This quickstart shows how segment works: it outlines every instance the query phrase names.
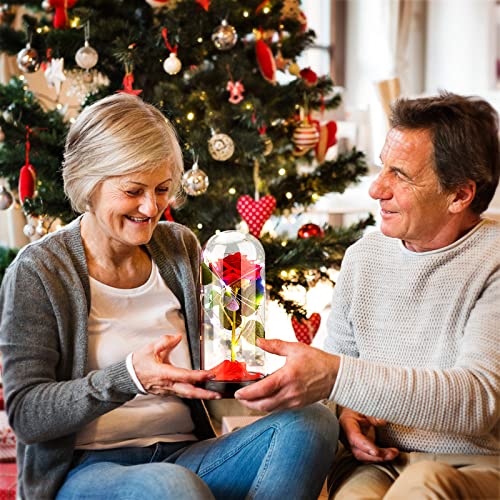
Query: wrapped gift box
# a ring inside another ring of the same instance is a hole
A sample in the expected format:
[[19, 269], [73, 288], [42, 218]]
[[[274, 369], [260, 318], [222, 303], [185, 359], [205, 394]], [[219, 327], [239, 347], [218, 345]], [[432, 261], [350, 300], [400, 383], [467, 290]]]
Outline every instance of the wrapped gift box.
[[14, 432], [12, 430], [9, 426], [7, 416], [5, 412], [0, 410], [0, 465], [1, 467], [3, 462], [14, 462], [16, 459], [16, 445]]
[[0, 500], [15, 500], [16, 496], [16, 483], [17, 469], [15, 463], [0, 463]]

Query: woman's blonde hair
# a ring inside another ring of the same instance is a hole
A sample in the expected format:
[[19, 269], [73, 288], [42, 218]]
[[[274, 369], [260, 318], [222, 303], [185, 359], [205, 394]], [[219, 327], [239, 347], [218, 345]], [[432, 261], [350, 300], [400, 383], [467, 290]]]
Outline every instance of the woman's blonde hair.
[[63, 167], [64, 190], [74, 210], [79, 213], [85, 212], [89, 207], [91, 197], [98, 185], [107, 178], [138, 172], [152, 170], [167, 163], [171, 169], [172, 181], [171, 192], [173, 197], [178, 193], [183, 169], [182, 154], [174, 127], [158, 109], [136, 96], [122, 93], [117, 93], [102, 99], [84, 109], [71, 126], [66, 139]]

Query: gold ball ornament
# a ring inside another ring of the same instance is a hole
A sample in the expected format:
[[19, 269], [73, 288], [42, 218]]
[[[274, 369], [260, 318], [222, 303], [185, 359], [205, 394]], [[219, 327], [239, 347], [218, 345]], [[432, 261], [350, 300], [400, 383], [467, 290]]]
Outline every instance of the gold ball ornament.
[[212, 136], [208, 141], [208, 149], [211, 156], [214, 160], [219, 161], [225, 161], [229, 159], [233, 155], [235, 147], [232, 139], [227, 134], [219, 133]]
[[171, 52], [168, 58], [166, 58], [163, 64], [163, 67], [166, 73], [173, 75], [177, 74], [181, 69], [182, 68], [182, 64], [180, 60], [174, 52]]
[[293, 62], [289, 64], [288, 69], [289, 74], [294, 75], [292, 76], [300, 77], [300, 69], [299, 65], [295, 62]]
[[212, 36], [212, 40], [216, 48], [222, 51], [230, 50], [232, 48], [236, 45], [238, 39], [238, 35], [235, 28], [228, 24], [226, 20], [223, 20], [213, 33]]

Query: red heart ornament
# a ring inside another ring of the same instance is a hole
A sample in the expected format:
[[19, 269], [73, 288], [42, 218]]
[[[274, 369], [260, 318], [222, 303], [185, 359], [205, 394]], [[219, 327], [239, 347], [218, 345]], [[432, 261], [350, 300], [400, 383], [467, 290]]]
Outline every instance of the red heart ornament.
[[243, 195], [238, 199], [236, 207], [242, 218], [248, 225], [250, 234], [258, 238], [266, 221], [269, 219], [276, 206], [276, 199], [271, 195], [267, 195], [256, 201], [248, 195]]
[[321, 317], [319, 313], [313, 313], [308, 319], [304, 318], [300, 320], [293, 316], [291, 320], [295, 335], [298, 341], [306, 344], [310, 345], [319, 328], [321, 321]]

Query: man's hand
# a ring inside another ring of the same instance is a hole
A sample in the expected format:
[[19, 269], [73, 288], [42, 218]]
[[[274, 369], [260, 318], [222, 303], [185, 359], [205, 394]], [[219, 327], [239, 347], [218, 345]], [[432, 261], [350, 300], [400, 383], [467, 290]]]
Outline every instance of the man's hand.
[[271, 411], [277, 409], [291, 408], [304, 406], [329, 397], [337, 376], [339, 365], [339, 357], [301, 343], [259, 339], [257, 345], [265, 351], [287, 357], [284, 366], [264, 379], [239, 390], [235, 394], [235, 398], [249, 408], [262, 411]]
[[174, 394], [186, 398], [211, 399], [220, 399], [220, 394], [200, 388], [194, 385], [214, 378], [210, 371], [184, 369], [172, 365], [169, 360], [170, 352], [180, 343], [182, 335], [164, 335], [158, 340], [147, 345], [141, 349], [133, 353], [132, 362], [134, 369], [139, 380], [149, 394], [166, 395]]
[[344, 432], [352, 453], [357, 460], [364, 462], [382, 462], [392, 460], [400, 453], [396, 448], [381, 448], [375, 445], [375, 427], [386, 425], [384, 420], [366, 416], [347, 408], [343, 408], [339, 418], [339, 422]]

